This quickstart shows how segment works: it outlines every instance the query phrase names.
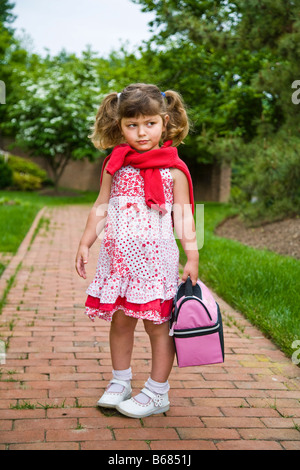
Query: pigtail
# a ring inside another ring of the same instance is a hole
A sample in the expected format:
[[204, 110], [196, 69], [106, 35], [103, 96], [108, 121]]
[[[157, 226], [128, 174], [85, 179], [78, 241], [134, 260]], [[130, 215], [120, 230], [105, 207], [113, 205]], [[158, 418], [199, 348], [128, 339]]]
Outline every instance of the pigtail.
[[118, 115], [118, 93], [110, 93], [105, 97], [100, 106], [97, 113], [94, 125], [92, 128], [92, 133], [89, 137], [97, 149], [106, 149], [122, 143], [122, 136], [121, 131], [119, 126]]
[[167, 124], [166, 129], [164, 140], [173, 140], [173, 145], [178, 146], [184, 139], [187, 135], [189, 131], [189, 121], [183, 100], [179, 93], [172, 90], [169, 90], [164, 93], [166, 102], [167, 113], [169, 116], [169, 120]]

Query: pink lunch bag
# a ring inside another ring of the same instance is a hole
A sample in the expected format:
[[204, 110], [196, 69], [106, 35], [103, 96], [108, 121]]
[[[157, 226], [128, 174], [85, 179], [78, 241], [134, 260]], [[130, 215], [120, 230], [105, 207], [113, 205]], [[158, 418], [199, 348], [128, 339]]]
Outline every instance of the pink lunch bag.
[[224, 362], [224, 344], [222, 319], [219, 307], [211, 292], [205, 284], [199, 280], [194, 287], [189, 277], [186, 282], [179, 285], [176, 297], [174, 299], [174, 306], [172, 316], [170, 323], [170, 336], [173, 336], [175, 345], [178, 366], [183, 367], [219, 363]]

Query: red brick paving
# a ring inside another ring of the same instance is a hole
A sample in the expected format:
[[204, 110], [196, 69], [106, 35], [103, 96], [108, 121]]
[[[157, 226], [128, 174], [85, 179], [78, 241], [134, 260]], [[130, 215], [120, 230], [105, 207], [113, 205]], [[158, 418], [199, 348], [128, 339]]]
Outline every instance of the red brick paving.
[[[180, 369], [175, 365], [170, 378], [171, 409], [167, 413], [138, 420], [123, 417], [116, 412], [102, 412], [95, 405], [111, 375], [108, 337], [109, 325], [103, 321], [92, 323], [84, 314], [85, 289], [95, 272], [99, 243], [93, 247], [88, 267], [89, 279], [83, 282], [74, 271], [74, 259], [78, 242], [85, 224], [88, 209], [85, 205], [45, 209], [43, 216], [51, 222], [43, 226], [30, 247], [31, 231], [0, 281], [1, 296], [8, 277], [13, 273], [21, 260], [21, 265], [0, 318], [0, 334], [3, 341], [9, 340], [6, 363], [0, 366], [0, 450], [58, 450], [62, 449], [75, 450], [105, 449], [110, 450], [216, 450], [233, 449], [300, 450], [300, 369], [295, 365], [241, 315], [219, 299], [224, 318], [226, 357], [225, 364]], [[133, 385], [136, 392], [142, 387], [149, 374], [151, 357], [148, 339], [140, 323], [137, 327], [133, 360]]]

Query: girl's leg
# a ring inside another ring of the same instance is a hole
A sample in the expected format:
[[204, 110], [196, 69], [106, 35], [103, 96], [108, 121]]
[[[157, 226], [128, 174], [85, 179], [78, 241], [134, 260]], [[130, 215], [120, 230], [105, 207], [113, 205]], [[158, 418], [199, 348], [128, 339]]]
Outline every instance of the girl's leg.
[[169, 326], [168, 322], [158, 325], [153, 324], [151, 321], [144, 320], [145, 329], [149, 336], [152, 350], [152, 365], [151, 374], [141, 392], [132, 399], [123, 401], [117, 405], [117, 410], [127, 416], [135, 418], [140, 418], [168, 411], [170, 403], [168, 397], [169, 386], [168, 379], [170, 373], [173, 365], [175, 353], [173, 339], [169, 335]]
[[120, 371], [125, 370], [129, 368], [130, 366], [134, 340], [134, 333], [137, 322], [137, 319], [127, 316], [126, 316], [122, 310], [118, 310], [118, 311], [114, 313], [111, 324], [110, 333], [110, 347], [112, 363], [113, 370]]
[[168, 395], [169, 387], [168, 379], [174, 362], [175, 350], [173, 340], [169, 335], [169, 323], [167, 322], [160, 325], [154, 325], [150, 320], [144, 320], [145, 329], [149, 336], [152, 350], [152, 365], [151, 374], [141, 392], [133, 398], [129, 400], [125, 400], [118, 404], [117, 410], [121, 413], [132, 418], [142, 418], [154, 414], [163, 413], [169, 410], [170, 404]]
[[113, 379], [98, 402], [98, 406], [103, 407], [114, 408], [121, 402], [131, 396], [131, 379], [132, 378], [130, 365], [134, 339], [134, 331], [136, 326], [137, 320], [125, 315], [122, 310], [120, 310], [114, 313], [110, 330], [110, 346], [113, 371]]
[[167, 381], [173, 365], [175, 353], [173, 338], [169, 336], [169, 322], [157, 325], [148, 320], [144, 320], [145, 329], [149, 336], [152, 352], [152, 360], [151, 379], [162, 384]]

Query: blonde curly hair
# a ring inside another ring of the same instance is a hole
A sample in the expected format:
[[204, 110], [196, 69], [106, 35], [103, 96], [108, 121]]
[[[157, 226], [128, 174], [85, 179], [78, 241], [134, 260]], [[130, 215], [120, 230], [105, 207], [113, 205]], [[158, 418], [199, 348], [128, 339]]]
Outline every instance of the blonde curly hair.
[[173, 140], [173, 146], [177, 146], [182, 142], [189, 132], [189, 121], [183, 100], [179, 93], [172, 90], [168, 90], [162, 93], [157, 86], [150, 84], [137, 83], [129, 85], [120, 93], [113, 92], [107, 95], [102, 102], [98, 110], [90, 138], [97, 149], [106, 149], [124, 143], [120, 124], [122, 119], [143, 116], [153, 116], [159, 114], [164, 121], [167, 114], [169, 119], [162, 137], [163, 142], [169, 140]]

